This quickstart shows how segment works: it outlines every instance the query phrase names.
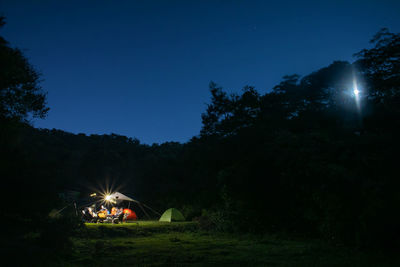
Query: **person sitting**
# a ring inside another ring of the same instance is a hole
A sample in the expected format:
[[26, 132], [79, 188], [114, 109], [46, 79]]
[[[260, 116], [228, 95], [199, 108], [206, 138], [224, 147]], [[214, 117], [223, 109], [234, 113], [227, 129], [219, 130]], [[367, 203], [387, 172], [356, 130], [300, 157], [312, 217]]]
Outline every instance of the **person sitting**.
[[82, 212], [83, 218], [85, 222], [96, 222], [97, 220], [97, 215], [95, 214], [93, 214], [92, 209], [90, 207], [86, 207]]
[[123, 221], [124, 215], [123, 210], [121, 207], [120, 209], [116, 208], [115, 211], [115, 215], [113, 217], [112, 223], [122, 223]]
[[97, 213], [98, 221], [103, 222], [107, 219], [107, 215], [108, 211], [104, 206], [101, 206], [101, 208], [99, 212]]
[[87, 208], [86, 208], [82, 210], [82, 218], [84, 221], [85, 222], [90, 222], [92, 218], [92, 217], [87, 210]]
[[111, 214], [114, 218], [116, 216], [118, 209], [116, 207], [112, 207], [110, 215]]
[[89, 206], [87, 210], [88, 212], [91, 216], [92, 218], [91, 222], [92, 222], [96, 223], [98, 219], [98, 218], [97, 214], [92, 210], [94, 209], [90, 207]]
[[122, 207], [118, 209], [117, 207], [117, 210], [116, 215], [119, 216], [121, 214], [123, 214], [123, 208]]

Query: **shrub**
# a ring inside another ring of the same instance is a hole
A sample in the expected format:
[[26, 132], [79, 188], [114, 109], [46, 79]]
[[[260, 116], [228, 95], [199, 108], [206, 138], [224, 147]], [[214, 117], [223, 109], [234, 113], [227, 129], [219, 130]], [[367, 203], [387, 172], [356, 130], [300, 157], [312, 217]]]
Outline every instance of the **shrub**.
[[74, 216], [62, 216], [64, 217], [52, 218], [48, 218], [44, 221], [42, 226], [40, 230], [40, 242], [41, 246], [55, 250], [63, 250], [71, 247], [70, 237], [83, 228], [83, 224], [80, 219]]

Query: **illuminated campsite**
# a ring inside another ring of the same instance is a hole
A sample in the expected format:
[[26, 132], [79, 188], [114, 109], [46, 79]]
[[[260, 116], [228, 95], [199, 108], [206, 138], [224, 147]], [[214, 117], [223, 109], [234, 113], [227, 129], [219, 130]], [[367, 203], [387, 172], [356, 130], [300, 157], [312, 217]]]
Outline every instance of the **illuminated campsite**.
[[[110, 223], [115, 224], [127, 222], [137, 222], [139, 219], [136, 213], [133, 209], [134, 206], [142, 211], [146, 220], [151, 220], [156, 217], [160, 217], [159, 221], [166, 221], [170, 222], [175, 221], [183, 221], [185, 220], [182, 214], [178, 210], [173, 208], [168, 210], [162, 215], [148, 206], [119, 192], [113, 192], [111, 193], [104, 193], [97, 197], [97, 193], [92, 193], [90, 196], [95, 199], [89, 204], [84, 204], [83, 206], [79, 206], [81, 212], [75, 211], [78, 213], [82, 213], [83, 220], [87, 223]], [[173, 210], [175, 216], [171, 216]], [[148, 215], [151, 211], [152, 216]]]
[[0, 10], [0, 169], [2, 205], [1, 266], [261, 266], [400, 266], [400, 184], [399, 173], [400, 131], [400, 1], [388, 0], [377, 1], [246, 0], [158, 1], [1, 0]]

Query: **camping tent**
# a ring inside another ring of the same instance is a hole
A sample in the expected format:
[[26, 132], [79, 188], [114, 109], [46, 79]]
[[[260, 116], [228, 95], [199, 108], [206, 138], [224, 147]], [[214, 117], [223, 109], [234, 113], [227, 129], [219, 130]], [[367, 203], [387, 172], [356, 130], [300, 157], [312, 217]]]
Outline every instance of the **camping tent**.
[[128, 215], [126, 215], [126, 220], [137, 220], [137, 216], [135, 212], [133, 210], [129, 209], [125, 209], [124, 208], [123, 213]]
[[167, 210], [162, 214], [162, 215], [159, 220], [160, 221], [168, 222], [175, 221], [185, 221], [185, 219], [181, 212], [175, 208], [171, 208]]

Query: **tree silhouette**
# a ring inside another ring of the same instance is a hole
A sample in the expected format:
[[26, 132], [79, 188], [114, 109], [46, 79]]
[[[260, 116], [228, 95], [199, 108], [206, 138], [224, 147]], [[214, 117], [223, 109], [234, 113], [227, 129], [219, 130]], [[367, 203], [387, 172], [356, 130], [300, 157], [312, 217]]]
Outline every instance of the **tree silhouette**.
[[[21, 51], [17, 48], [12, 48], [4, 38], [0, 36], [0, 118], [7, 119], [26, 120], [31, 115], [34, 117], [44, 118], [46, 115], [49, 109], [46, 105], [46, 95], [42, 90], [39, 84], [40, 80], [40, 75], [28, 61]], [[5, 23], [4, 17], [0, 17], [0, 27], [3, 27]]]

